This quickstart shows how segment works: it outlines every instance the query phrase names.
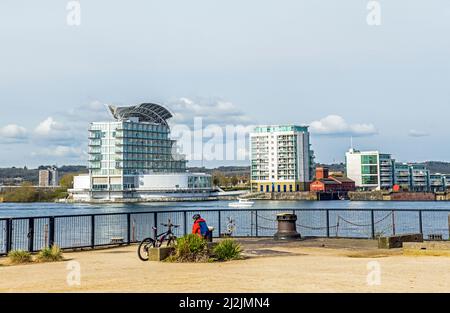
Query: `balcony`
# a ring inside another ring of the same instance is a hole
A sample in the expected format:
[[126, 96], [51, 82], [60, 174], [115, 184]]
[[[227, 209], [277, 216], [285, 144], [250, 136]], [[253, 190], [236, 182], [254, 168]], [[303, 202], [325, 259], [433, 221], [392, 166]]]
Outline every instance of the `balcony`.
[[91, 146], [101, 146], [101, 140], [89, 140], [89, 141], [88, 145]]

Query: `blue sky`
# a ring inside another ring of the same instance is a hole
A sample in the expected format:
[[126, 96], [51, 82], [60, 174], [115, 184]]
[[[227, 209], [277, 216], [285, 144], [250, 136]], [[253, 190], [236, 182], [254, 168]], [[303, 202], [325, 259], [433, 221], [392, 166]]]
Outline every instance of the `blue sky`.
[[[0, 166], [35, 166], [41, 164], [86, 164], [86, 129], [89, 121], [108, 118], [103, 103], [125, 105], [146, 102], [160, 102], [172, 109], [176, 115], [174, 122], [191, 124], [194, 116], [202, 116], [211, 123], [226, 124], [265, 124], [290, 123], [311, 125], [313, 147], [319, 162], [343, 161], [353, 135], [355, 148], [376, 149], [389, 153], [401, 161], [450, 160], [448, 117], [450, 113], [450, 38], [450, 2], [446, 0], [380, 0], [381, 26], [369, 26], [366, 21], [368, 0], [335, 1], [331, 0], [238, 1], [230, 0], [105, 1], [101, 0], [81, 1], [81, 25], [69, 26], [66, 22], [68, 1], [58, 0], [37, 1], [3, 0], [0, 4]], [[208, 165], [227, 164], [231, 162], [213, 162]]]

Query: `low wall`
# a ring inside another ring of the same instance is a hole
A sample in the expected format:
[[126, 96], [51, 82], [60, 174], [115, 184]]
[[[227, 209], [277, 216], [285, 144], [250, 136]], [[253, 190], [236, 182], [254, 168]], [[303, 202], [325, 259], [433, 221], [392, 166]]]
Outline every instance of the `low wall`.
[[437, 196], [433, 193], [421, 192], [402, 192], [400, 193], [391, 193], [390, 196], [390, 200], [395, 201], [435, 201]]
[[348, 196], [351, 201], [380, 201], [387, 200], [385, 197], [385, 192], [381, 191], [356, 191], [354, 192], [350, 192], [349, 191]]
[[243, 198], [245, 198], [253, 200], [303, 200], [312, 201], [317, 200], [317, 196], [316, 192], [288, 192], [284, 193], [284, 192], [277, 193], [277, 192], [272, 193], [268, 192], [270, 193], [252, 193], [244, 196]]
[[443, 201], [450, 201], [450, 193], [441, 193], [437, 194], [430, 192], [398, 192], [376, 191], [356, 191], [354, 192], [349, 192], [348, 195], [350, 200], [355, 201], [434, 201], [438, 200]]

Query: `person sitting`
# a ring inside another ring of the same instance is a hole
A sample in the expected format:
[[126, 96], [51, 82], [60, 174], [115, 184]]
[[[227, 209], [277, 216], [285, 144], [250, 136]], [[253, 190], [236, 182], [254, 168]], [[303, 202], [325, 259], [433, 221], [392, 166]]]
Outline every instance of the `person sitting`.
[[192, 234], [195, 234], [204, 239], [205, 239], [208, 237], [209, 233], [209, 229], [207, 225], [205, 220], [198, 214], [195, 214], [193, 217], [194, 223], [192, 229]]

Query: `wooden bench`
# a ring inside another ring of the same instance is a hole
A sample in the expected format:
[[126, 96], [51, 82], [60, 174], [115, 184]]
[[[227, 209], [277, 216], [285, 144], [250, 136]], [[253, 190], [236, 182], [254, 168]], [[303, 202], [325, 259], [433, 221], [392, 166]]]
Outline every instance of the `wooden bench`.
[[122, 237], [112, 237], [110, 243], [113, 244], [124, 244], [124, 238]]

